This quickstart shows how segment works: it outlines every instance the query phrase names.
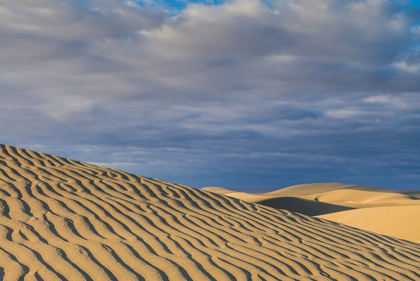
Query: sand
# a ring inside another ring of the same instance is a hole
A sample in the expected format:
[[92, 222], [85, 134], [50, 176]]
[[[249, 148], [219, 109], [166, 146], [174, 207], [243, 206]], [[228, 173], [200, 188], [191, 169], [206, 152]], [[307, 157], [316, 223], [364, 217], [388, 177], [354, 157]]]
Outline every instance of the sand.
[[32, 151], [0, 145], [0, 280], [220, 280], [420, 280], [420, 244], [373, 233], [305, 215], [246, 202], [230, 197], [175, 184]]
[[420, 242], [420, 191], [400, 191], [357, 185], [349, 185], [338, 183], [318, 183], [297, 185], [271, 192], [260, 194], [250, 194], [214, 187], [204, 188], [204, 190], [223, 194], [250, 202], [261, 204], [279, 209], [286, 209], [300, 213], [326, 219], [370, 231], [416, 242]]

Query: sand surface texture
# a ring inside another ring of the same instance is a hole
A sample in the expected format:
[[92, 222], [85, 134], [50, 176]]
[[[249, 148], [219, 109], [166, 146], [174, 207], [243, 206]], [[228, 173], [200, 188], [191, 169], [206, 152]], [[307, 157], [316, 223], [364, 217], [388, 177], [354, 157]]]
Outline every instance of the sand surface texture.
[[198, 280], [420, 280], [420, 244], [376, 234], [312, 217], [245, 202], [237, 199], [180, 185], [170, 183], [35, 152], [0, 145], [0, 280]]
[[420, 191], [401, 191], [356, 185], [349, 185], [338, 183], [318, 183], [316, 184], [306, 184], [298, 185], [263, 194], [251, 194], [215, 187], [203, 188], [205, 190], [264, 205], [280, 209], [287, 209], [299, 213], [326, 219], [363, 229], [420, 243]]

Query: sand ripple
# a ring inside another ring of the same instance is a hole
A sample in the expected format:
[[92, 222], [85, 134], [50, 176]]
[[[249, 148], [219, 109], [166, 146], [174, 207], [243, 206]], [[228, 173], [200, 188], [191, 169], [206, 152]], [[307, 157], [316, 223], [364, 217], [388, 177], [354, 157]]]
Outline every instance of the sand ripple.
[[22, 149], [1, 145], [0, 150], [0, 280], [253, 280], [420, 280], [420, 244], [379, 235], [327, 221], [242, 201], [232, 198], [154, 179], [148, 178]]

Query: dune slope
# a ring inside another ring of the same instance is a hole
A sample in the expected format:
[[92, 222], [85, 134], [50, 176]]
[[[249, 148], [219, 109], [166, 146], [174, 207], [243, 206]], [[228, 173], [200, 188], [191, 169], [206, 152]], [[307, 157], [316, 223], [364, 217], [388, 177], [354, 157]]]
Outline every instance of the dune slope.
[[420, 280], [420, 244], [379, 235], [323, 220], [241, 201], [233, 198], [110, 169], [22, 149], [0, 145], [0, 280], [218, 280]]

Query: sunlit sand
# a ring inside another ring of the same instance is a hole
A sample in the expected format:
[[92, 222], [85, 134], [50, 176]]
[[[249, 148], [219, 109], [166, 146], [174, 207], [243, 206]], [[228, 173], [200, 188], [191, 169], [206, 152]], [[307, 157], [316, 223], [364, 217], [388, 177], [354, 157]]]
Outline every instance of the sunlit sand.
[[[0, 279], [9, 280], [212, 280], [420, 280], [420, 244], [373, 233], [310, 216], [242, 201], [231, 197], [176, 184], [31, 151], [2, 145], [0, 149]], [[404, 201], [405, 196], [397, 193], [376, 201], [375, 191], [358, 189], [366, 193], [370, 199], [363, 199], [356, 193], [346, 205], [339, 200], [342, 194], [328, 196], [318, 202], [338, 206], [344, 206], [349, 209], [331, 214], [368, 210], [359, 208], [357, 204], [384, 205], [387, 200]], [[301, 194], [304, 200], [314, 200], [310, 195]], [[320, 198], [324, 195], [331, 191], [320, 189]], [[265, 196], [279, 196], [274, 193]]]
[[205, 190], [223, 194], [246, 201], [261, 204], [279, 209], [287, 209], [300, 213], [330, 220], [363, 229], [408, 240], [420, 242], [420, 191], [398, 191], [358, 185], [349, 185], [338, 183], [318, 183], [298, 185], [263, 194], [251, 194], [220, 188], [209, 187], [203, 189]]

